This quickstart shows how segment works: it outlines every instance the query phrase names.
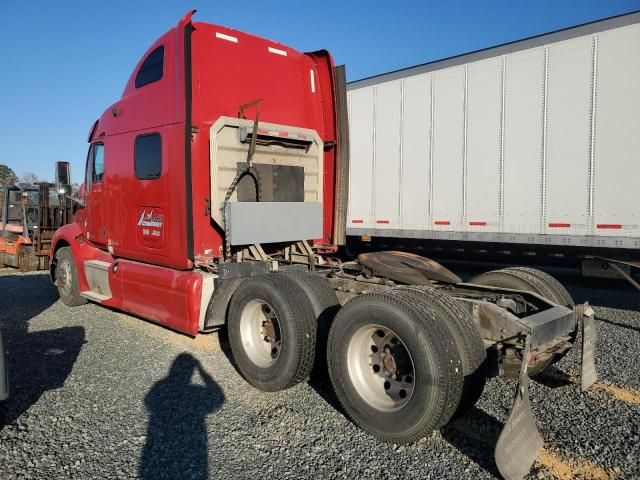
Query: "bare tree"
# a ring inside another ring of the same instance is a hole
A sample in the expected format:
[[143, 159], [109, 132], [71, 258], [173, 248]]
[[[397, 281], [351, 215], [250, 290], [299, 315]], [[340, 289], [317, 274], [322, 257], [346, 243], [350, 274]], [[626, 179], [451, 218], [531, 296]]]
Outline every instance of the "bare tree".
[[36, 183], [40, 181], [38, 177], [35, 173], [31, 172], [24, 172], [20, 180], [24, 183], [32, 184]]

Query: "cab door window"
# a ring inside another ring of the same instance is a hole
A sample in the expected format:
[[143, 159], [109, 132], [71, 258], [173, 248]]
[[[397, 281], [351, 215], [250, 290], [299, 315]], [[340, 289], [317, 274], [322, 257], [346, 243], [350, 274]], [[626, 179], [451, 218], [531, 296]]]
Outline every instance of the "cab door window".
[[103, 178], [104, 170], [104, 144], [94, 144], [93, 174], [92, 182], [97, 183], [102, 182]]
[[93, 184], [102, 182], [104, 171], [104, 144], [93, 144], [90, 149], [87, 160], [86, 175], [85, 183], [87, 187]]

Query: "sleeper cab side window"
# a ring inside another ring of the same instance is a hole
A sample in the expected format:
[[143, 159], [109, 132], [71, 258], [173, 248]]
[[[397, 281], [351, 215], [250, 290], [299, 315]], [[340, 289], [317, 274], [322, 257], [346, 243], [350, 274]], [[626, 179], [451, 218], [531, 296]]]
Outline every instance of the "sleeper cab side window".
[[96, 183], [102, 182], [104, 171], [104, 145], [100, 143], [96, 143], [91, 145], [89, 152], [87, 161], [86, 176], [85, 182], [87, 186]]
[[147, 134], [136, 137], [134, 147], [134, 167], [136, 178], [142, 180], [152, 180], [160, 177], [162, 170], [162, 148], [161, 137], [159, 133]]
[[164, 46], [159, 46], [149, 54], [140, 67], [135, 79], [135, 87], [138, 88], [142, 87], [160, 80], [163, 76]]

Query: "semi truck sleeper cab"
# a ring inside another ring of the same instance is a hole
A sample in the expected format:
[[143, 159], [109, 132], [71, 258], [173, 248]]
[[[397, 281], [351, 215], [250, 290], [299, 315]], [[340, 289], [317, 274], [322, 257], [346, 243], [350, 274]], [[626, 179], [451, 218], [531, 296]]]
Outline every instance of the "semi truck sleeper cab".
[[[108, 108], [90, 129], [84, 192], [72, 223], [57, 230], [51, 248], [51, 276], [65, 305], [76, 306], [90, 301], [122, 310], [191, 335], [226, 327], [238, 370], [249, 383], [268, 392], [288, 388], [327, 368], [336, 394], [354, 422], [374, 435], [395, 442], [413, 442], [468, 410], [480, 396], [488, 375], [519, 375], [520, 385], [511, 418], [498, 443], [496, 461], [505, 478], [515, 478], [528, 470], [542, 444], [526, 399], [527, 370], [540, 371], [559, 359], [572, 347], [580, 324], [588, 341], [593, 342], [592, 313], [588, 306], [576, 306], [566, 290], [547, 274], [526, 268], [487, 273], [468, 284], [432, 260], [398, 252], [376, 252], [348, 262], [334, 257], [345, 240], [348, 181], [348, 140], [345, 73], [324, 50], [304, 54], [284, 45], [221, 26], [192, 21], [192, 11], [150, 47], [132, 73], [120, 100]], [[595, 381], [593, 348], [584, 348], [584, 388]]]

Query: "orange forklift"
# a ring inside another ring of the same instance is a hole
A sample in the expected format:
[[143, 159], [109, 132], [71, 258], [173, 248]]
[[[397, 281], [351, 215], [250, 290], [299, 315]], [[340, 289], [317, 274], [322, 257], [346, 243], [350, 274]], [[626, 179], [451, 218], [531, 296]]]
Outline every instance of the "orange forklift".
[[52, 184], [44, 182], [33, 186], [8, 186], [0, 187], [0, 267], [7, 266], [18, 268], [24, 272], [48, 268], [48, 259], [51, 240], [56, 229], [72, 220], [72, 209], [70, 173], [70, 166], [68, 162], [56, 162], [56, 183]]

